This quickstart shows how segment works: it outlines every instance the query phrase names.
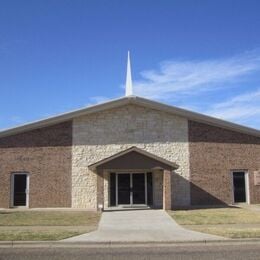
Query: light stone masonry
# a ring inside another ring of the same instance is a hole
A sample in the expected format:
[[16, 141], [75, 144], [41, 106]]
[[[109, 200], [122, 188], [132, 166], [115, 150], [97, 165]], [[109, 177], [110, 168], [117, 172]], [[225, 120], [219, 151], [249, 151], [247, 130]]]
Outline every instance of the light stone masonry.
[[[190, 204], [190, 186], [188, 181], [190, 177], [189, 165], [188, 126], [187, 119], [168, 113], [135, 105], [126, 105], [120, 107], [79, 117], [73, 120], [73, 136], [72, 159], [72, 207], [77, 208], [85, 208], [94, 209], [96, 206], [97, 178], [95, 173], [88, 169], [89, 165], [129, 148], [133, 146], [140, 148], [179, 165], [179, 167], [175, 174], [179, 177], [175, 181], [173, 175], [172, 192], [172, 200], [173, 205], [181, 206]], [[105, 188], [108, 193], [108, 185], [106, 179]], [[109, 196], [105, 193], [105, 202]]]
[[153, 172], [153, 203], [155, 208], [162, 208], [163, 206], [163, 174], [162, 170], [157, 170]]

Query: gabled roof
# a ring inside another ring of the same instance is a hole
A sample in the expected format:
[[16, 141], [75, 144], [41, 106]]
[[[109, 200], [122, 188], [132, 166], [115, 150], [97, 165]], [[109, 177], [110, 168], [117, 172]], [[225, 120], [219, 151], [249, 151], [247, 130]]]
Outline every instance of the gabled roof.
[[156, 155], [139, 148], [132, 146], [132, 147], [117, 153], [113, 155], [103, 159], [99, 161], [88, 166], [89, 169], [94, 170], [98, 167], [111, 161], [115, 160], [115, 159], [131, 153], [131, 152], [135, 152], [144, 156], [150, 158], [163, 164], [168, 166], [173, 169], [178, 169], [179, 167], [178, 165], [172, 162], [160, 157]]
[[62, 114], [48, 118], [23, 125], [16, 127], [4, 130], [0, 132], [0, 137], [7, 136], [43, 127], [52, 125], [66, 121], [71, 120], [77, 117], [118, 107], [129, 104], [134, 104], [170, 113], [187, 118], [188, 119], [207, 124], [220, 127], [231, 130], [243, 133], [260, 137], [260, 130], [255, 129], [233, 123], [223, 120], [201, 114], [161, 103], [140, 97], [136, 96], [128, 96], [124, 97], [99, 104], [91, 106], [81, 109]]

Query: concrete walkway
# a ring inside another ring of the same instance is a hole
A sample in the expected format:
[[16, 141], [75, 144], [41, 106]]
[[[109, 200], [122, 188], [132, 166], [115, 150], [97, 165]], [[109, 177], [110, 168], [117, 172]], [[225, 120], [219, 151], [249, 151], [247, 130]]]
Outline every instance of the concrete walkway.
[[62, 241], [75, 242], [85, 241], [92, 242], [162, 242], [185, 241], [219, 240], [226, 239], [222, 237], [191, 231], [183, 228], [176, 223], [164, 210], [123, 210], [121, 211], [117, 211], [105, 212], [103, 213], [100, 221], [98, 230], [93, 232], [69, 238]]
[[260, 204], [250, 204], [244, 203], [235, 204], [238, 206], [238, 207], [253, 211], [260, 212]]

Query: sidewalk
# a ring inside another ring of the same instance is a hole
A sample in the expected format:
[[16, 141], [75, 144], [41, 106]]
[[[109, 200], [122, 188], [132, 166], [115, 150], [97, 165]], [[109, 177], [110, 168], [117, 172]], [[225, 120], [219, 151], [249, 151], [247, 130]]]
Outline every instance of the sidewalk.
[[189, 241], [196, 241], [225, 240], [226, 238], [222, 237], [198, 232], [185, 229], [179, 225], [163, 210], [130, 210], [128, 211], [117, 211], [105, 212], [103, 213], [100, 221], [98, 230], [93, 232], [69, 238], [62, 241], [65, 242], [89, 242], [96, 243], [105, 242], [109, 243], [138, 242], [166, 242]]

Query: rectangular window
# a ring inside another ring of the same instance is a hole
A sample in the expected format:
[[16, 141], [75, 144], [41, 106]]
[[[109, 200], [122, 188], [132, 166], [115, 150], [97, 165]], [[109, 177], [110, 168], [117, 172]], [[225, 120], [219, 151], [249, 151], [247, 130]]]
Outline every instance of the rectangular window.
[[12, 176], [12, 206], [15, 207], [24, 206], [28, 206], [29, 197], [28, 189], [29, 191], [29, 175], [26, 173], [21, 173], [23, 172], [19, 173], [13, 173]]
[[248, 174], [244, 171], [234, 171], [232, 172], [233, 186], [233, 191], [234, 203], [242, 203], [249, 202], [249, 191]]

